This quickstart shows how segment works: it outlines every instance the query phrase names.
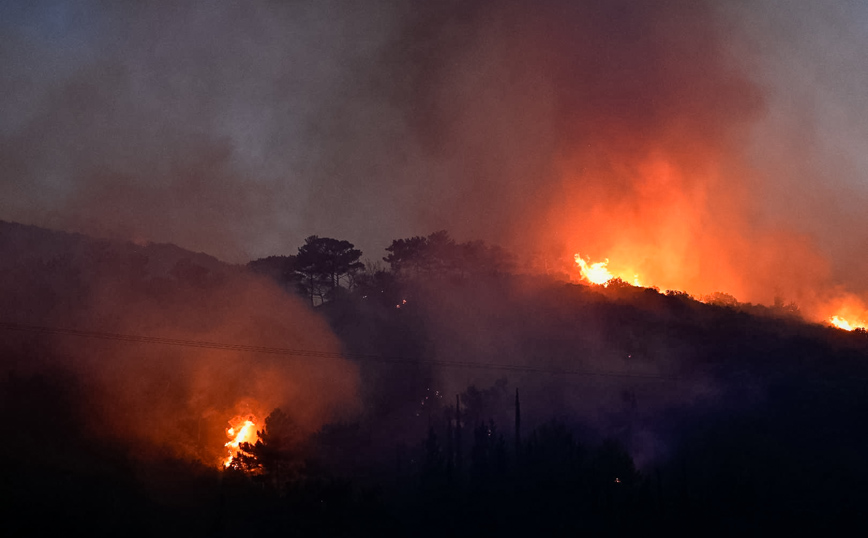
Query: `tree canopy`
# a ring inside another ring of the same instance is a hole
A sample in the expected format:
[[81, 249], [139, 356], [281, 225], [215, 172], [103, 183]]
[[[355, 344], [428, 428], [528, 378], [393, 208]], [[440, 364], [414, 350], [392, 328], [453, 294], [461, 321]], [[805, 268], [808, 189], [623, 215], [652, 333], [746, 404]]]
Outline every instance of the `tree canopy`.
[[264, 428], [257, 432], [258, 438], [255, 444], [247, 443], [240, 443], [239, 449], [230, 466], [234, 469], [265, 477], [280, 485], [300, 471], [304, 464], [303, 453], [301, 446], [302, 437], [295, 422], [279, 408], [275, 408], [266, 418]]
[[299, 281], [300, 277], [296, 271], [296, 256], [291, 255], [289, 256], [271, 256], [250, 261], [247, 265], [248, 269], [254, 272], [271, 278], [286, 288], [290, 288]]
[[350, 283], [353, 274], [363, 268], [364, 264], [359, 260], [362, 254], [350, 241], [321, 237], [313, 235], [305, 239], [305, 244], [299, 248], [296, 258], [296, 272], [302, 276], [301, 285], [306, 295], [310, 297], [311, 305], [315, 304], [316, 297], [323, 303], [328, 297], [334, 297], [341, 283], [341, 278], [348, 278]]
[[382, 259], [387, 262], [395, 275], [405, 277], [424, 276], [428, 277], [441, 276], [449, 276], [462, 277], [499, 274], [510, 272], [514, 266], [514, 261], [511, 255], [499, 246], [487, 244], [483, 241], [471, 241], [463, 243], [456, 243], [445, 230], [440, 230], [425, 237], [417, 236], [409, 238], [393, 240], [392, 244], [384, 250], [390, 253]]

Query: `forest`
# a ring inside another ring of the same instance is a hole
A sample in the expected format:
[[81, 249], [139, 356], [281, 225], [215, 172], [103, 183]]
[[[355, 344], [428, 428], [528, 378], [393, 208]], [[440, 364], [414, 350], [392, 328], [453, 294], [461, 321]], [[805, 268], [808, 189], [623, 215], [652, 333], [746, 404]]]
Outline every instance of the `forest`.
[[[705, 297], [612, 281], [605, 286], [579, 281], [570, 260], [550, 260], [543, 271], [501, 248], [478, 241], [458, 242], [445, 231], [393, 240], [381, 253], [363, 253], [347, 240], [310, 235], [297, 250], [233, 265], [168, 244], [134, 244], [0, 222], [0, 354], [0, 418], [4, 427], [2, 479], [4, 526], [13, 536], [80, 531], [91, 535], [160, 536], [512, 536], [621, 535], [656, 532], [678, 535], [723, 535], [868, 529], [863, 506], [868, 490], [868, 399], [868, 334], [805, 321], [796, 305], [783, 299], [770, 306], [743, 303], [723, 292]], [[256, 417], [256, 439], [233, 446], [225, 465], [228, 421], [236, 415]]]

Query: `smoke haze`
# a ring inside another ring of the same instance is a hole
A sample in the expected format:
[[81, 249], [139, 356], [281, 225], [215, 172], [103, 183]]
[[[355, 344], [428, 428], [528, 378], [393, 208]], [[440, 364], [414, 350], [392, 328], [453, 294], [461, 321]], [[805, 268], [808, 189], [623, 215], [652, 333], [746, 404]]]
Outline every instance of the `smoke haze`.
[[794, 300], [813, 319], [844, 311], [864, 316], [866, 168], [865, 59], [867, 10], [857, 1], [819, 7], [810, 2], [593, 2], [381, 2], [354, 7], [338, 2], [225, 2], [218, 5], [142, 1], [134, 6], [95, 1], [75, 3], [44, 1], [2, 6], [0, 154], [0, 218], [104, 236], [170, 242], [233, 261], [293, 251], [310, 233], [349, 239], [373, 256], [393, 239], [448, 228], [456, 237], [495, 241], [547, 266], [568, 263], [574, 252], [609, 262], [617, 274], [638, 275], [643, 284], [702, 293], [725, 291], [744, 301]]
[[[322, 318], [273, 283], [256, 278], [206, 255], [196, 255], [169, 245], [140, 246], [90, 239], [2, 222], [0, 248], [4, 253], [0, 268], [7, 277], [0, 286], [1, 320], [31, 326], [82, 329], [98, 333], [85, 338], [54, 332], [5, 330], [1, 347], [4, 371], [9, 375], [67, 377], [66, 389], [80, 394], [67, 404], [82, 416], [81, 425], [93, 439], [117, 439], [139, 458], [165, 454], [216, 465], [227, 456], [225, 449], [227, 421], [238, 415], [255, 415], [258, 429], [271, 411], [279, 406], [306, 436], [316, 432], [325, 423], [353, 418], [360, 410], [358, 366], [343, 359], [316, 358], [208, 348], [194, 342], [212, 342], [339, 353], [342, 346]], [[103, 333], [176, 339], [189, 344], [167, 345], [99, 337]]]

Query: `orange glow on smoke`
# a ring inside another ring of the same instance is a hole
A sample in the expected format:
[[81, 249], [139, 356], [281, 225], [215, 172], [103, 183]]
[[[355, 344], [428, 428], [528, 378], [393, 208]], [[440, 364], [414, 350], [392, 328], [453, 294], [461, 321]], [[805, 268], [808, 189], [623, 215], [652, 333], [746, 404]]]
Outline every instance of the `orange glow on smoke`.
[[604, 285], [615, 276], [607, 269], [608, 259], [601, 262], [589, 263], [584, 260], [578, 252], [574, 257], [580, 269], [582, 279], [586, 280], [594, 284], [600, 285]]
[[[868, 328], [868, 323], [861, 321], [866, 318], [868, 311], [855, 296], [845, 296], [842, 306], [835, 306], [828, 304], [818, 307], [820, 311], [838, 310], [839, 314], [828, 317], [826, 321], [833, 326], [842, 330], [851, 331]], [[625, 282], [629, 282], [626, 273], [614, 273], [610, 271], [608, 258], [601, 262], [589, 263], [580, 254], [576, 253], [574, 258], [582, 279], [590, 283], [607, 287], [613, 279], [618, 278]], [[633, 274], [632, 285], [638, 287], [644, 287], [637, 274]], [[696, 301], [705, 302], [707, 296], [697, 296]]]
[[608, 286], [617, 278], [634, 286], [683, 291], [697, 298], [724, 294], [744, 303], [759, 305], [795, 304], [805, 319], [844, 328], [864, 327], [868, 318], [868, 301], [835, 283], [832, 266], [814, 237], [762, 219], [761, 194], [739, 178], [748, 177], [749, 172], [723, 159], [722, 154], [700, 148], [690, 153], [663, 144], [643, 154], [607, 153], [605, 146], [590, 145], [559, 164], [562, 179], [558, 199], [546, 208], [539, 234], [557, 238], [550, 254], [541, 253], [548, 264], [553, 261], [566, 271], [588, 283]]
[[579, 268], [582, 279], [594, 284], [605, 286], [614, 278], [618, 278], [625, 282], [632, 282], [632, 286], [643, 287], [637, 274], [632, 274], [632, 280], [625, 274], [614, 274], [608, 269], [609, 260], [605, 259], [604, 261], [591, 263], [585, 259], [577, 252], [574, 256], [575, 261]]
[[255, 443], [258, 438], [258, 433], [256, 429], [255, 417], [252, 415], [241, 415], [235, 417], [229, 421], [230, 426], [226, 431], [227, 436], [230, 440], [224, 446], [228, 448], [228, 455], [222, 465], [227, 468], [232, 462], [241, 443]]
[[[583, 161], [564, 171], [563, 197], [545, 221], [560, 223], [554, 233], [571, 249], [570, 256], [578, 250], [582, 254], [573, 256], [584, 281], [604, 285], [613, 278], [619, 278], [626, 283], [687, 291], [694, 295], [723, 291], [739, 295], [743, 291], [735, 277], [737, 269], [720, 262], [719, 229], [708, 215], [710, 192], [717, 183], [714, 171], [694, 166], [684, 167], [660, 154], [633, 161], [589, 163]], [[713, 211], [724, 211], [732, 205], [729, 198], [736, 195], [730, 189], [724, 197], [715, 196]], [[732, 222], [728, 220], [726, 232], [738, 237]], [[702, 182], [692, 178], [701, 176]]]
[[840, 329], [848, 331], [852, 331], [858, 329], [866, 329], [866, 324], [864, 323], [851, 322], [844, 318], [837, 315], [834, 315], [829, 318], [829, 322], [834, 326]]

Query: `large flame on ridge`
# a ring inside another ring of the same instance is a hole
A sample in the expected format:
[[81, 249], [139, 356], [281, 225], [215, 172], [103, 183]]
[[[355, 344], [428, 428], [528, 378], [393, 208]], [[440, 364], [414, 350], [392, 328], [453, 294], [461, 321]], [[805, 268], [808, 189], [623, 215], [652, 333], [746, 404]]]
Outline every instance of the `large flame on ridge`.
[[543, 221], [545, 232], [558, 238], [562, 255], [569, 255], [582, 281], [609, 287], [614, 278], [633, 285], [686, 292], [699, 300], [722, 292], [742, 302], [762, 305], [795, 304], [805, 319], [849, 330], [864, 328], [868, 319], [868, 300], [848, 290], [838, 280], [816, 237], [790, 229], [771, 219], [763, 220], [758, 193], [738, 177], [748, 173], [730, 162], [725, 163], [720, 153], [708, 148], [688, 152], [664, 145], [645, 154], [607, 156], [604, 146], [591, 146], [563, 164], [560, 197], [546, 211]]
[[841, 316], [837, 315], [833, 315], [828, 320], [831, 325], [840, 329], [848, 331], [853, 331], [859, 329], [865, 330], [868, 326], [865, 322], [861, 322], [851, 321]]
[[854, 329], [858, 328], [845, 319], [837, 315], [832, 315], [829, 321], [832, 325], [841, 329], [849, 331], [856, 330]]
[[[626, 278], [622, 276], [616, 276], [609, 270], [608, 265], [609, 261], [608, 258], [601, 262], [590, 263], [590, 260], [586, 261], [579, 253], [575, 253], [574, 258], [580, 270], [581, 278], [591, 283], [606, 287], [612, 279], [617, 278], [627, 282]], [[637, 274], [633, 274], [632, 285], [640, 288], [642, 285]]]
[[258, 438], [258, 433], [256, 427], [256, 418], [252, 415], [239, 415], [229, 420], [229, 428], [226, 429], [226, 433], [230, 440], [224, 446], [228, 448], [228, 455], [223, 462], [224, 467], [230, 466], [236, 454], [241, 443], [255, 443]]
[[[609, 270], [609, 259], [607, 258], [600, 262], [590, 262], [590, 258], [586, 261], [579, 252], [573, 256], [580, 273], [581, 279], [597, 285], [606, 287], [613, 279], [618, 278], [626, 282], [627, 280], [623, 276], [614, 274]], [[859, 329], [864, 330], [868, 329], [868, 323], [861, 321], [853, 321], [854, 318], [846, 318], [840, 313], [833, 315], [827, 319], [828, 323], [837, 328], [848, 331], [853, 331]], [[642, 287], [638, 275], [633, 274], [632, 284], [638, 287]], [[697, 300], [704, 302], [703, 297], [698, 297]]]
[[614, 277], [607, 267], [609, 259], [600, 262], [590, 263], [585, 261], [579, 253], [576, 253], [574, 257], [577, 264], [579, 266], [582, 278], [594, 284], [601, 285], [605, 285]]

